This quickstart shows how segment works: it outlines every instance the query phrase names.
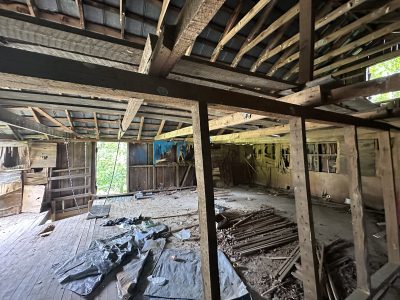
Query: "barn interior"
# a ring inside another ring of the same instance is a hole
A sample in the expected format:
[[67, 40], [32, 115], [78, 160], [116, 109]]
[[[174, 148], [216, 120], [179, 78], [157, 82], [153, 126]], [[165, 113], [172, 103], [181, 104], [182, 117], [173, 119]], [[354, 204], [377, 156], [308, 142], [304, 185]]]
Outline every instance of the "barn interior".
[[400, 299], [400, 250], [399, 235], [400, 213], [400, 66], [398, 62], [400, 38], [400, 1], [396, 0], [86, 0], [0, 0], [0, 299]]

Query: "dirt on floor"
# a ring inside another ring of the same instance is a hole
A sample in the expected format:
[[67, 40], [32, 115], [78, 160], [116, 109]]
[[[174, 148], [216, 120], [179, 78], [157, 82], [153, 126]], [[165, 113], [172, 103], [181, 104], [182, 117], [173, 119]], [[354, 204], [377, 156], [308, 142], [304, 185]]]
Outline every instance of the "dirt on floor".
[[[302, 282], [289, 275], [273, 292], [265, 293], [277, 284], [272, 280], [272, 276], [297, 244], [297, 242], [292, 242], [266, 251], [259, 251], [251, 255], [238, 259], [227, 254], [239, 275], [247, 285], [254, 299], [302, 299]], [[200, 232], [199, 234], [197, 207], [197, 194], [195, 190], [184, 190], [156, 193], [149, 199], [135, 200], [135, 211], [144, 216], [152, 218], [167, 225], [175, 232], [187, 227], [192, 235], [188, 240], [183, 241], [172, 235], [168, 240], [167, 247], [184, 249], [191, 248], [199, 248]], [[227, 215], [238, 216], [270, 207], [274, 208], [274, 213], [295, 222], [295, 214], [294, 197], [290, 191], [280, 190], [275, 190], [259, 187], [240, 186], [228, 189], [215, 189], [215, 196], [216, 212], [224, 210]], [[316, 239], [319, 245], [327, 245], [339, 239], [349, 241], [353, 240], [349, 206], [327, 202], [323, 199], [313, 199], [313, 210]], [[368, 245], [370, 253], [370, 266], [374, 272], [387, 262], [385, 240], [384, 236], [377, 238], [373, 236], [386, 228], [378, 223], [384, 221], [383, 215], [375, 212], [367, 213], [367, 223]], [[343, 288], [351, 292], [355, 285], [355, 265], [350, 263], [340, 270], [346, 284]], [[224, 234], [223, 230], [218, 230], [219, 248], [224, 251]], [[346, 254], [353, 259], [354, 253], [354, 247], [349, 247]]]

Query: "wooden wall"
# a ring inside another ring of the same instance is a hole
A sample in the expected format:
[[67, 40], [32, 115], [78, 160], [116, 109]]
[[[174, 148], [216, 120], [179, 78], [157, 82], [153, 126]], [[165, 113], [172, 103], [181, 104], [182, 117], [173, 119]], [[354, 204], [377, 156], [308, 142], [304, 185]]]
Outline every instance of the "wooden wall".
[[[287, 143], [280, 144], [258, 145], [253, 146], [253, 152], [254, 164], [257, 171], [254, 179], [254, 183], [275, 188], [292, 189], [290, 163], [290, 149]], [[326, 171], [310, 171], [310, 182], [311, 192], [313, 196], [320, 197], [324, 195], [329, 195], [333, 201], [343, 203], [345, 199], [349, 197], [348, 190], [348, 177], [346, 173], [346, 168], [347, 160], [344, 151], [344, 140], [337, 140], [337, 152], [336, 163], [331, 165], [331, 170], [334, 169], [334, 172], [327, 172], [326, 167], [321, 164], [320, 169]], [[379, 209], [383, 209], [382, 188], [380, 181], [379, 172], [378, 147], [377, 140], [362, 140], [359, 142], [360, 164], [362, 177], [363, 191], [365, 202], [368, 206]], [[314, 166], [312, 157], [318, 157], [313, 154], [308, 154], [310, 170]], [[326, 161], [335, 157], [322, 154], [320, 161]], [[316, 144], [324, 144], [326, 143], [320, 142]], [[270, 148], [274, 148], [273, 153]]]
[[[194, 167], [190, 167], [193, 163], [191, 160], [178, 162], [178, 156], [176, 155], [170, 156], [175, 158], [173, 160], [168, 160], [158, 163], [154, 162], [153, 154], [154, 146], [150, 143], [130, 143], [128, 149], [128, 161], [129, 165], [128, 186], [128, 191], [131, 192], [147, 190], [165, 189], [169, 188], [178, 187], [191, 186], [195, 184], [195, 180]], [[185, 181], [183, 181], [187, 171], [187, 175]]]

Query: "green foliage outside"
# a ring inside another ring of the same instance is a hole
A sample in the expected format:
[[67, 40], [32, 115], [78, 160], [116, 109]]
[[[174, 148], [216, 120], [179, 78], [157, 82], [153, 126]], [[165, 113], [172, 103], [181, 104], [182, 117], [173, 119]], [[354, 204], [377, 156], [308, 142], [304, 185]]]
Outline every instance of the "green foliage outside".
[[[382, 62], [368, 68], [370, 76], [369, 80], [371, 80], [391, 75], [398, 73], [400, 73], [400, 57], [395, 58], [387, 61]], [[375, 103], [383, 102], [384, 101], [394, 99], [400, 97], [400, 91], [396, 92], [391, 92], [383, 94], [375, 95], [371, 97], [371, 101]]]
[[[112, 178], [113, 169], [117, 151], [118, 143], [104, 142], [97, 142], [97, 151], [96, 172], [97, 194], [107, 194], [108, 189]], [[126, 179], [127, 173], [127, 143], [120, 143], [119, 151], [116, 164], [114, 177], [110, 191], [110, 194], [123, 193], [127, 191]]]

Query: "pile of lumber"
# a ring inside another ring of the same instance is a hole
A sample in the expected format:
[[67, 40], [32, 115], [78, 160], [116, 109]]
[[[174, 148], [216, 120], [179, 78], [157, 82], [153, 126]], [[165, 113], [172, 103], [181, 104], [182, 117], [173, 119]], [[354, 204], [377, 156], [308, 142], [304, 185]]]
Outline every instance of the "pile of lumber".
[[231, 255], [240, 256], [250, 255], [261, 251], [273, 249], [297, 240], [298, 239], [297, 228], [295, 224], [285, 218], [275, 214], [273, 208], [269, 208], [264, 210], [244, 215], [236, 219], [231, 227], [224, 232], [228, 239]]
[[[338, 239], [326, 246], [322, 243], [317, 252], [317, 257], [319, 265], [318, 274], [322, 291], [324, 298], [331, 300], [337, 300], [347, 298], [347, 296], [351, 294], [355, 287], [356, 282], [354, 262], [353, 258], [346, 253], [346, 249], [353, 244], [341, 239]], [[294, 277], [302, 281], [301, 265], [297, 262], [300, 258], [300, 254], [297, 246], [293, 251], [288, 259], [282, 265], [275, 275], [275, 279], [280, 282], [285, 278], [289, 271], [295, 267], [295, 271], [291, 273]]]

